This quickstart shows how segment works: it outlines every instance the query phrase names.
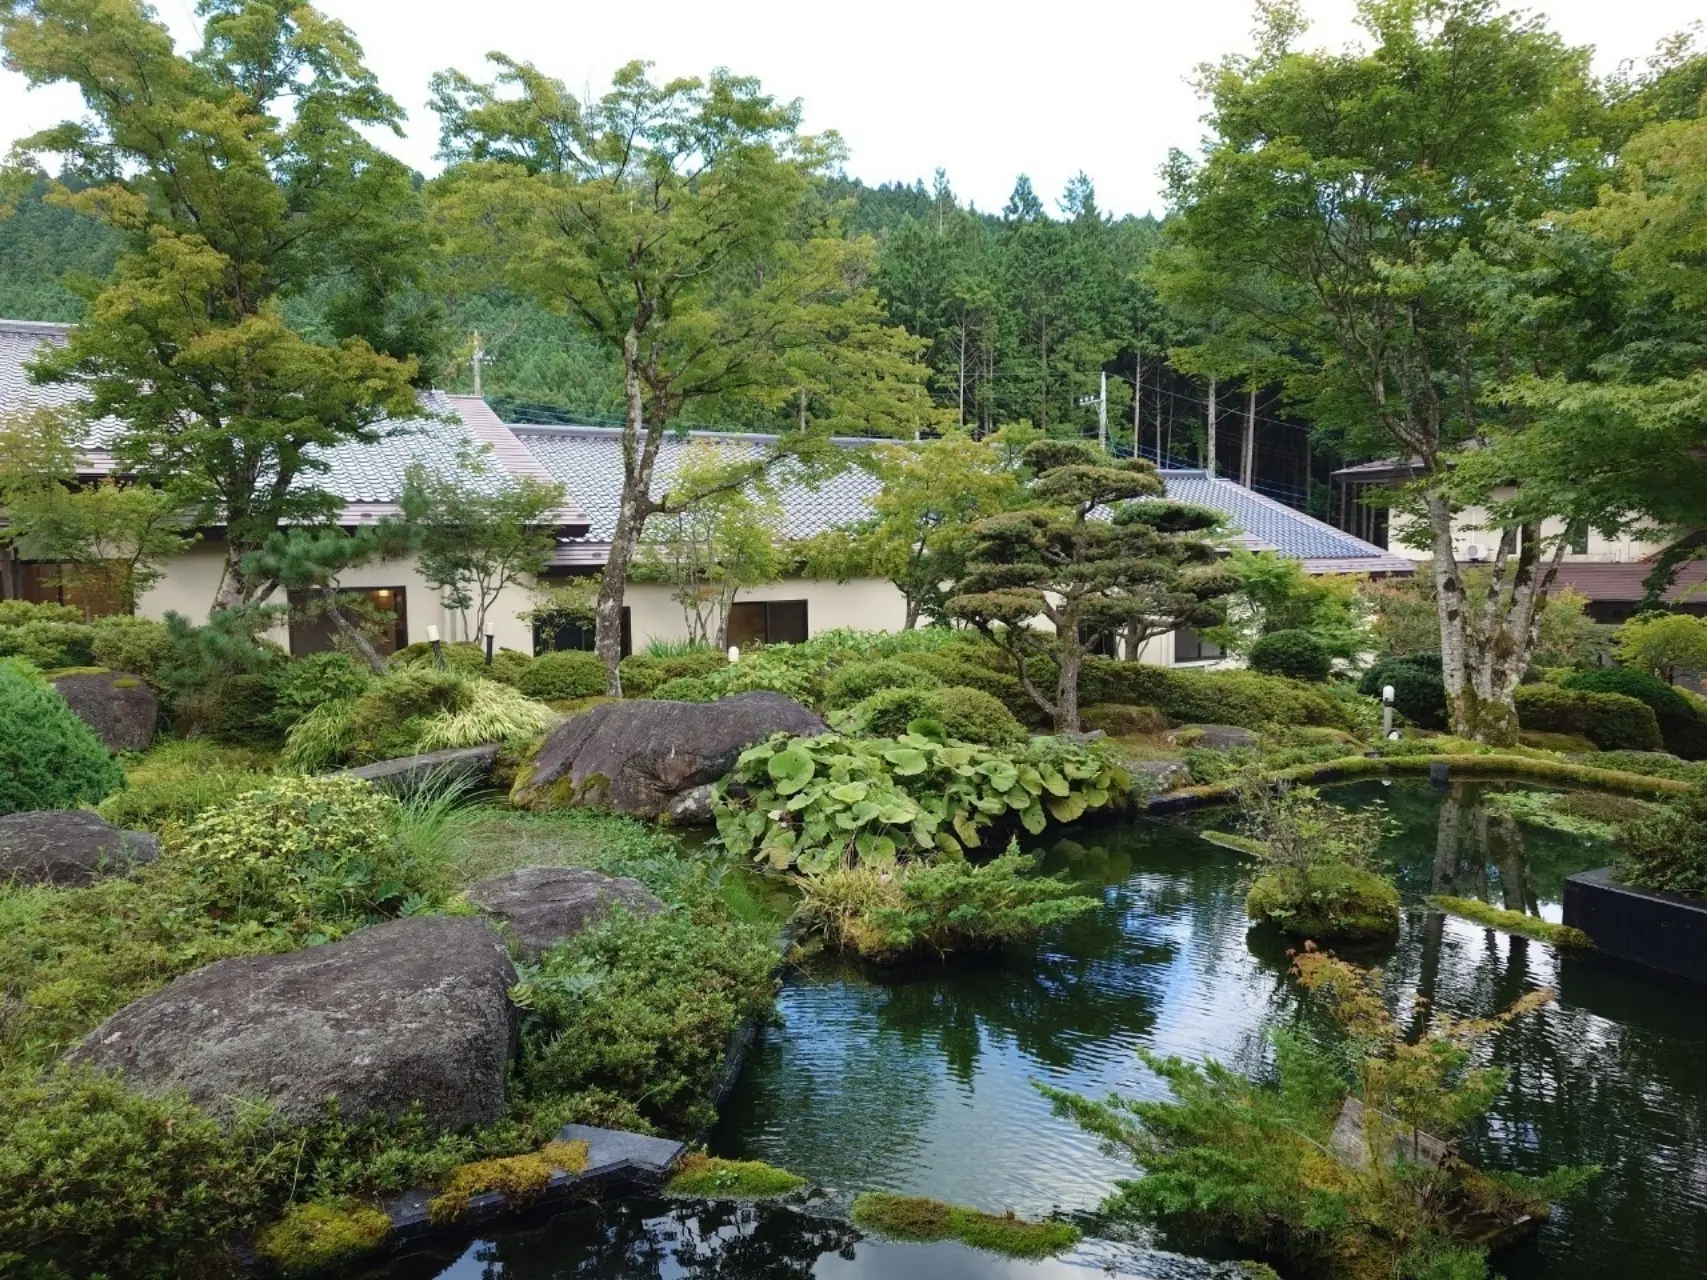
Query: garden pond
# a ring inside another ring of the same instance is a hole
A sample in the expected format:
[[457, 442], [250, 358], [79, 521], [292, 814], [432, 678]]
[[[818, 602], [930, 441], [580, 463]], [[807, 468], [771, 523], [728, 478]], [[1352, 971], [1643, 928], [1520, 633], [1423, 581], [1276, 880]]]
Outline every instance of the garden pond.
[[[1088, 1094], [1163, 1095], [1160, 1083], [1137, 1059], [1136, 1048], [1261, 1070], [1264, 1022], [1309, 1017], [1287, 977], [1286, 942], [1248, 927], [1242, 902], [1251, 871], [1240, 855], [1207, 843], [1196, 830], [1230, 821], [1226, 812], [1082, 828], [1045, 846], [1046, 866], [1105, 889], [1103, 909], [994, 964], [922, 968], [878, 976], [828, 960], [790, 976], [780, 998], [781, 1025], [767, 1031], [710, 1141], [712, 1153], [784, 1165], [825, 1189], [800, 1206], [642, 1200], [572, 1210], [376, 1272], [392, 1280], [566, 1280], [570, 1277], [877, 1278], [1217, 1277], [1226, 1267], [1171, 1251], [1166, 1240], [1097, 1222], [1095, 1210], [1116, 1179], [1133, 1175], [1069, 1122], [1052, 1115], [1034, 1080]], [[1325, 796], [1345, 804], [1385, 803], [1394, 821], [1386, 849], [1409, 905], [1398, 942], [1344, 954], [1385, 968], [1393, 996], [1420, 994], [1453, 1015], [1491, 1014], [1531, 988], [1555, 987], [1559, 1001], [1497, 1033], [1491, 1055], [1511, 1079], [1466, 1151], [1487, 1166], [1534, 1172], [1565, 1162], [1603, 1166], [1591, 1188], [1558, 1210], [1536, 1240], [1495, 1258], [1499, 1273], [1524, 1280], [1698, 1275], [1707, 1252], [1707, 995], [1439, 914], [1420, 902], [1430, 892], [1473, 897], [1558, 920], [1564, 877], [1608, 861], [1604, 844], [1490, 815], [1484, 799], [1510, 784], [1401, 782], [1328, 787]], [[1065, 1213], [1086, 1229], [1086, 1241], [1058, 1260], [1015, 1262], [952, 1244], [897, 1244], [870, 1239], [847, 1223], [853, 1195], [879, 1188], [1031, 1216]]]

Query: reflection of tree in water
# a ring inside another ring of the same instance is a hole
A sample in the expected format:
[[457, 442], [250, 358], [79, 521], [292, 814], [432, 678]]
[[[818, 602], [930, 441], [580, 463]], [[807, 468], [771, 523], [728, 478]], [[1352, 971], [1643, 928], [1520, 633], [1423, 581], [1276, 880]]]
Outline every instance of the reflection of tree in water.
[[473, 1256], [486, 1280], [644, 1280], [667, 1276], [695, 1280], [808, 1280], [825, 1254], [852, 1258], [861, 1234], [847, 1223], [782, 1206], [711, 1202], [674, 1202], [626, 1200], [602, 1210], [584, 1210], [559, 1215], [542, 1228], [498, 1236], [477, 1245]]

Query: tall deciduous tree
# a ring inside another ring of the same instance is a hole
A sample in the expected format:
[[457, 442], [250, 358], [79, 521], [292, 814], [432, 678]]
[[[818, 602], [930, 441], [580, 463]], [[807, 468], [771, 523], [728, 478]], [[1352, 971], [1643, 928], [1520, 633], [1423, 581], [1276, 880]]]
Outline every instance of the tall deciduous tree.
[[[89, 114], [23, 140], [22, 155], [64, 155], [72, 185], [57, 187], [54, 198], [122, 230], [130, 248], [66, 346], [42, 357], [34, 376], [86, 386], [85, 415], [93, 422], [111, 414], [121, 425], [111, 447], [121, 463], [144, 481], [171, 484], [196, 507], [197, 523], [225, 526], [229, 555], [217, 609], [265, 599], [278, 583], [243, 569], [244, 560], [283, 525], [324, 523], [338, 511], [339, 499], [314, 483], [328, 447], [380, 437], [385, 415], [415, 410], [405, 297], [421, 266], [424, 230], [408, 171], [365, 139], [363, 129], [398, 127], [402, 111], [377, 86], [348, 30], [305, 5], [284, 7], [256, 0], [203, 0], [204, 44], [191, 55], [177, 52], [165, 27], [140, 0], [15, 0], [0, 8], [6, 63], [36, 85], [69, 84], [82, 92]], [[312, 342], [284, 321], [281, 303], [319, 289], [332, 340]]]
[[1177, 230], [1158, 277], [1162, 292], [1210, 293], [1243, 333], [1260, 336], [1297, 358], [1288, 387], [1322, 425], [1364, 449], [1416, 459], [1434, 558], [1444, 674], [1456, 732], [1495, 744], [1516, 741], [1513, 694], [1534, 645], [1536, 618], [1565, 545], [1530, 519], [1498, 529], [1491, 589], [1482, 608], [1469, 608], [1454, 545], [1461, 507], [1486, 497], [1452, 476], [1460, 445], [1518, 417], [1498, 392], [1512, 369], [1549, 358], [1546, 327], [1506, 306], [1514, 267], [1504, 255], [1507, 229], [1554, 206], [1578, 159], [1595, 157], [1585, 135], [1597, 119], [1583, 52], [1566, 48], [1534, 18], [1498, 12], [1492, 0], [1361, 0], [1358, 13], [1373, 42], [1369, 50], [1301, 55], [1286, 47], [1300, 26], [1296, 6], [1279, 0], [1267, 6], [1257, 57], [1227, 59], [1207, 77], [1213, 137], [1198, 163], [1177, 158], [1171, 183]]
[[910, 362], [917, 341], [883, 324], [866, 282], [875, 247], [833, 234], [833, 226], [802, 225], [813, 181], [837, 155], [837, 142], [801, 134], [798, 104], [775, 102], [752, 80], [717, 71], [707, 80], [652, 81], [638, 62], [622, 69], [604, 96], [583, 102], [532, 66], [497, 57], [498, 80], [484, 84], [452, 71], [435, 78], [435, 107], [443, 121], [442, 209], [471, 262], [485, 249], [492, 268], [511, 289], [576, 317], [621, 360], [624, 385], [623, 492], [597, 607], [596, 642], [613, 693], [620, 693], [621, 613], [628, 572], [647, 519], [693, 500], [694, 495], [655, 495], [652, 482], [662, 435], [691, 406], [795, 407], [792, 429], [747, 469], [756, 477], [785, 457], [839, 463], [823, 422], [905, 428], [930, 402], [919, 393], [923, 370]]
[[[1237, 583], [1218, 563], [1219, 551], [1203, 534], [1220, 523], [1218, 513], [1180, 503], [1151, 500], [1163, 490], [1153, 466], [1140, 459], [1114, 460], [1079, 442], [1044, 441], [1031, 444], [1024, 457], [1034, 476], [1027, 488], [1032, 507], [983, 519], [971, 529], [976, 540], [958, 593], [947, 603], [951, 613], [977, 627], [1013, 655], [1024, 688], [1061, 731], [1079, 729], [1079, 681], [1088, 638], [1098, 632], [1123, 636], [1133, 647], [1183, 626], [1209, 627], [1223, 620], [1221, 600]], [[1037, 687], [1034, 664], [1039, 657], [1051, 658], [1057, 669], [1056, 687], [1050, 694]]]

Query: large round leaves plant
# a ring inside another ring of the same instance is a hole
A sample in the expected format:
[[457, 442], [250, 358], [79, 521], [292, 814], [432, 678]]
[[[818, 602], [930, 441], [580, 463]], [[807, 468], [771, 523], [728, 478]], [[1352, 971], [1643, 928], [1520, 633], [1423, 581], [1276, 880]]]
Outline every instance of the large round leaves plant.
[[722, 844], [776, 869], [815, 874], [840, 866], [891, 867], [901, 857], [959, 856], [1018, 825], [1037, 835], [1051, 821], [1070, 822], [1128, 792], [1131, 777], [1102, 749], [1043, 738], [1012, 752], [909, 733], [896, 738], [852, 738], [828, 734], [804, 739], [775, 738], [746, 750], [718, 789], [716, 816]]

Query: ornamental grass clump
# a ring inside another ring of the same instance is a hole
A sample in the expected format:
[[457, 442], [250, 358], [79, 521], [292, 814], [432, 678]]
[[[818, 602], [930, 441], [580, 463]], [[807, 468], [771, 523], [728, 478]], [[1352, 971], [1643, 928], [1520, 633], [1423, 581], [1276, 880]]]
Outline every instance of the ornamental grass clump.
[[1480, 1050], [1497, 1031], [1552, 1001], [1552, 991], [1533, 991], [1492, 1017], [1460, 1020], [1430, 1008], [1421, 997], [1402, 1017], [1387, 1011], [1380, 971], [1361, 969], [1311, 948], [1298, 955], [1292, 973], [1339, 1024], [1333, 1043], [1320, 1043], [1291, 1028], [1270, 1030], [1274, 1068], [1257, 1081], [1210, 1059], [1197, 1064], [1140, 1050], [1141, 1059], [1170, 1089], [1166, 1101], [1116, 1096], [1103, 1102], [1039, 1085], [1058, 1111], [1138, 1165], [1143, 1176], [1118, 1183], [1103, 1212], [1165, 1227], [1178, 1248], [1211, 1242], [1282, 1255], [1302, 1274], [1329, 1280], [1480, 1280], [1486, 1273], [1487, 1242], [1529, 1219], [1545, 1219], [1552, 1202], [1580, 1188], [1598, 1171], [1590, 1167], [1560, 1167], [1541, 1177], [1479, 1171], [1460, 1158], [1452, 1141], [1486, 1114], [1507, 1080], [1506, 1070], [1477, 1065]]
[[720, 841], [732, 852], [749, 855], [776, 870], [794, 869], [809, 875], [860, 864], [888, 870], [902, 857], [960, 856], [1016, 824], [1037, 835], [1052, 821], [1072, 822], [1125, 796], [1133, 785], [1129, 773], [1103, 748], [1041, 738], [1011, 752], [908, 733], [895, 738], [849, 738], [828, 734], [792, 740], [780, 735], [742, 753], [730, 774], [718, 785], [715, 812]]
[[1251, 853], [1264, 867], [1247, 895], [1247, 913], [1257, 922], [1272, 922], [1290, 934], [1320, 939], [1354, 939], [1387, 936], [1398, 932], [1399, 896], [1395, 885], [1379, 868], [1377, 853], [1385, 831], [1384, 811], [1374, 807], [1354, 812], [1322, 801], [1314, 788], [1247, 777], [1238, 791]]
[[942, 957], [954, 952], [989, 949], [1030, 939], [1047, 928], [1094, 910], [1102, 900], [1057, 877], [1038, 875], [1036, 859], [1022, 854], [1013, 843], [1007, 853], [981, 866], [956, 859], [933, 863], [907, 861], [888, 871], [868, 865], [837, 868], [804, 878], [797, 918], [807, 930], [823, 935], [830, 944], [876, 962], [896, 962], [922, 953]]

